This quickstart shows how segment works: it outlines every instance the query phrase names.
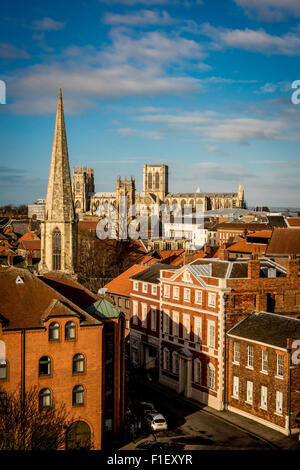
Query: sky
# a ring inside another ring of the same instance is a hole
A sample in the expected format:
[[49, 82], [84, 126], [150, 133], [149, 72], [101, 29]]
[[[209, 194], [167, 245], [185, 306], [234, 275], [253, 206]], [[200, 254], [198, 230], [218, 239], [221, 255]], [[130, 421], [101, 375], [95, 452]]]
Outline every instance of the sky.
[[70, 165], [94, 167], [96, 191], [114, 191], [117, 176], [135, 176], [138, 191], [142, 190], [142, 164], [167, 164], [169, 168], [169, 192], [194, 192], [199, 186], [202, 192], [237, 192], [239, 183], [243, 185], [248, 206], [300, 207], [300, 104], [292, 103], [293, 82], [300, 79], [300, 0], [78, 0], [26, 1], [2, 2], [0, 24], [0, 80], [6, 84], [6, 104], [0, 104], [0, 204], [26, 204], [45, 196], [52, 148], [58, 88], [62, 86]]

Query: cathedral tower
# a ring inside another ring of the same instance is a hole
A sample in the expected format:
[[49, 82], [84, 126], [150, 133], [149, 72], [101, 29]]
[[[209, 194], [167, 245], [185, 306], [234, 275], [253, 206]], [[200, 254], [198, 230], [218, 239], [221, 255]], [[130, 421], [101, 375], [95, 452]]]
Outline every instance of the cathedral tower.
[[73, 198], [75, 210], [76, 214], [88, 212], [90, 209], [90, 193], [94, 193], [95, 190], [94, 185], [94, 172], [93, 168], [88, 169], [84, 167], [79, 168], [74, 166], [73, 169]]
[[143, 168], [143, 191], [144, 197], [148, 193], [155, 194], [159, 200], [163, 201], [168, 193], [168, 165], [149, 165], [145, 164]]
[[59, 90], [54, 136], [47, 190], [45, 209], [45, 217], [41, 227], [41, 259], [39, 267], [40, 274], [53, 270], [60, 271], [70, 274], [74, 274], [74, 266], [76, 257], [77, 235], [77, 224], [75, 217], [70, 174], [67, 144], [61, 88]]

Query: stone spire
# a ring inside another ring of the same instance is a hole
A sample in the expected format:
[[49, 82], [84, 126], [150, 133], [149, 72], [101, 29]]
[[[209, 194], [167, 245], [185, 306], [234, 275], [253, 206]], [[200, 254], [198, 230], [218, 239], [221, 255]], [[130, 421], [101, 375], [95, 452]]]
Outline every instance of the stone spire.
[[60, 87], [58, 97], [56, 117], [55, 128], [50, 167], [46, 201], [46, 220], [67, 221], [73, 221], [75, 217], [74, 214], [74, 207], [72, 195], [72, 191], [67, 144], [63, 107], [62, 92]]
[[39, 272], [42, 274], [52, 270], [64, 272], [74, 276], [74, 267], [76, 259], [77, 241], [77, 222], [75, 215], [71, 183], [67, 144], [61, 88], [59, 90], [54, 137], [48, 183], [45, 210], [45, 218], [41, 225], [41, 260], [39, 266]]

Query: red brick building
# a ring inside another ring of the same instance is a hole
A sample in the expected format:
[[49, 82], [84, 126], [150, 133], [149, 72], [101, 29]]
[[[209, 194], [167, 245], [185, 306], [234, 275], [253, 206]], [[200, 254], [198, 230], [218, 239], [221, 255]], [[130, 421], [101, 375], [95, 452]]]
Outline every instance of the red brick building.
[[[287, 435], [300, 431], [300, 320], [276, 314], [261, 312], [255, 313], [248, 316], [231, 329], [227, 334], [228, 338], [228, 356], [226, 402], [229, 410], [268, 426]], [[294, 343], [296, 338], [295, 350], [291, 349]]]
[[71, 278], [61, 273], [50, 273], [42, 277], [33, 276], [28, 270], [11, 267], [0, 269], [0, 292], [1, 304], [0, 327], [0, 340], [4, 342], [6, 351], [5, 362], [1, 367], [0, 376], [0, 385], [3, 391], [12, 392], [20, 387], [23, 392], [34, 386], [38, 387], [39, 397], [39, 406], [44, 407], [53, 406], [64, 403], [73, 423], [66, 432], [66, 449], [71, 448], [77, 440], [81, 446], [101, 449], [106, 437], [117, 436], [122, 425], [124, 413], [124, 324], [123, 315], [108, 300], [100, 299]]
[[[225, 367], [225, 358], [227, 354], [225, 338], [226, 332], [236, 324], [255, 310], [265, 310], [296, 318], [300, 313], [300, 280], [298, 274], [298, 262], [293, 257], [289, 261], [287, 270], [270, 260], [253, 256], [251, 259], [228, 259], [228, 252], [220, 248], [219, 253], [220, 258], [198, 259], [174, 271], [170, 266], [161, 266], [155, 265], [132, 278], [134, 282], [131, 295], [132, 320], [131, 327], [131, 340], [132, 362], [146, 366], [149, 362], [149, 343], [159, 354], [159, 382], [187, 396], [220, 410], [224, 408], [227, 379]], [[152, 283], [156, 286], [153, 294]]]
[[132, 286], [131, 291], [131, 313], [130, 336], [130, 351], [131, 361], [133, 365], [157, 372], [158, 367], [161, 327], [160, 302], [160, 278], [162, 270], [167, 269], [172, 273], [179, 268], [161, 263], [156, 263], [139, 273], [131, 277]]

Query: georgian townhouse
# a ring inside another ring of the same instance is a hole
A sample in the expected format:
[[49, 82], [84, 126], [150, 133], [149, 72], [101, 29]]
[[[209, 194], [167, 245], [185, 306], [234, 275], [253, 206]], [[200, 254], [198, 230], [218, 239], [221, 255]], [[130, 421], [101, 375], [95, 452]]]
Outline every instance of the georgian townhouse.
[[255, 312], [248, 316], [231, 329], [227, 334], [229, 341], [228, 370], [228, 386], [226, 396], [226, 403], [231, 411], [270, 427], [287, 435], [300, 431], [300, 320], [277, 314], [261, 312]]
[[228, 260], [228, 251], [219, 249], [219, 259], [198, 259], [174, 272], [165, 269], [161, 271], [161, 332], [159, 382], [185, 395], [220, 410], [224, 407], [227, 384], [226, 368], [227, 347], [224, 333], [255, 310], [267, 310], [293, 317], [300, 315], [300, 280], [298, 274], [298, 261], [291, 256], [286, 270], [272, 261], [265, 258], [260, 259], [255, 254], [249, 259]]
[[131, 303], [130, 345], [131, 363], [137, 367], [143, 367], [147, 370], [151, 370], [155, 373], [157, 372], [159, 352], [160, 336], [161, 327], [160, 324], [160, 274], [162, 269], [167, 269], [171, 272], [177, 271], [178, 267], [161, 263], [157, 263], [131, 277], [132, 284], [130, 297]]
[[72, 447], [101, 449], [106, 439], [117, 436], [123, 423], [124, 415], [124, 320], [120, 310], [113, 306], [110, 299], [100, 298], [63, 273], [50, 272], [42, 276], [32, 275], [29, 270], [12, 267], [0, 268], [0, 293], [1, 303], [0, 326], [0, 343], [5, 345], [5, 357], [0, 366], [0, 382], [1, 392], [13, 392], [21, 387], [22, 394], [34, 386], [38, 389], [39, 399], [37, 405], [40, 409], [55, 407], [64, 403], [72, 423], [66, 431], [65, 449], [72, 449]]

